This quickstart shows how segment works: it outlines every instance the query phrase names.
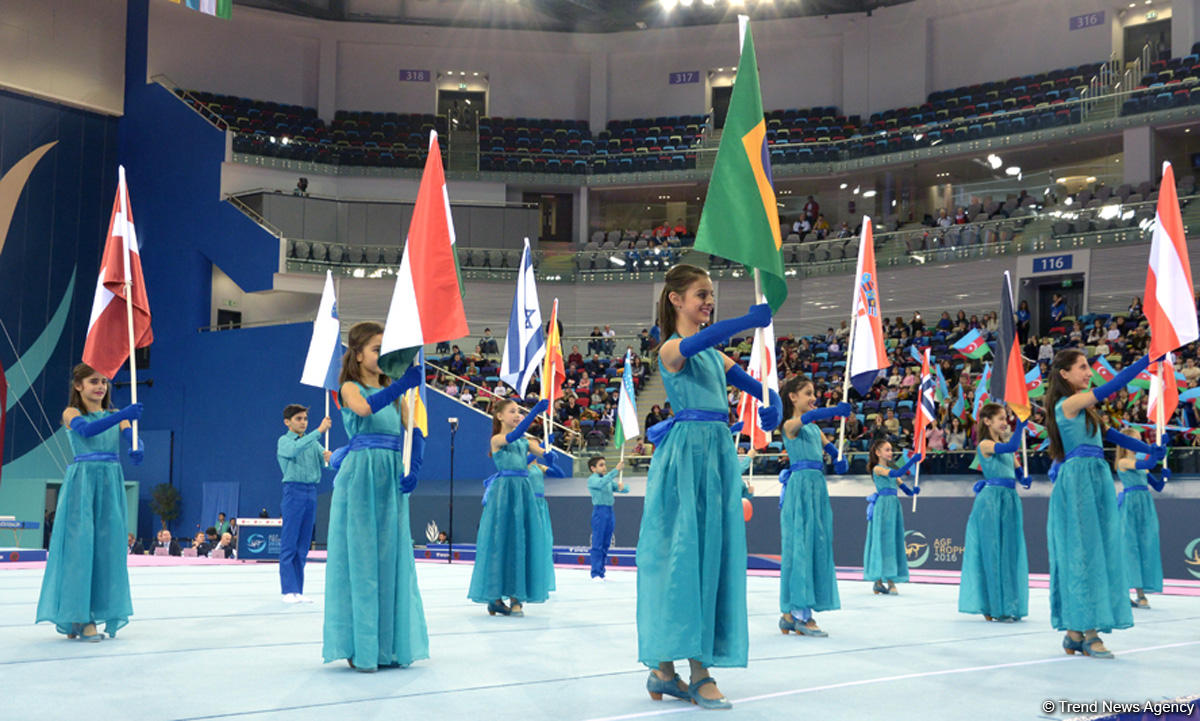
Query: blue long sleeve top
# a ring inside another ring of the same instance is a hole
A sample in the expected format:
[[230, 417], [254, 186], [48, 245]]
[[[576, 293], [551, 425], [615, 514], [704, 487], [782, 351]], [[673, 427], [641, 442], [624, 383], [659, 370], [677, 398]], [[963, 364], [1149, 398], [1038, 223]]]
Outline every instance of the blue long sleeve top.
[[603, 476], [597, 473], [590, 474], [588, 481], [588, 488], [594, 506], [612, 506], [614, 502], [614, 492], [619, 484], [616, 478], [619, 471], [614, 469]]
[[290, 431], [279, 438], [277, 445], [277, 457], [283, 476], [282, 481], [313, 484], [320, 483], [323, 464], [323, 449], [320, 443], [320, 432], [314, 431], [300, 437]]

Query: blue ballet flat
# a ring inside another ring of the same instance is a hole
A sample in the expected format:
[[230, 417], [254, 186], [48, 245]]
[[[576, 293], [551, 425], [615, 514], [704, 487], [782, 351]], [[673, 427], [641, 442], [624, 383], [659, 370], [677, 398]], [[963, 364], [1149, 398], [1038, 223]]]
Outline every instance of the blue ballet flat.
[[488, 602], [487, 609], [488, 614], [493, 616], [499, 614], [506, 616], [512, 615], [511, 609], [500, 600]]
[[723, 696], [717, 699], [706, 699], [698, 693], [700, 688], [707, 684], [711, 683], [715, 684], [715, 679], [711, 676], [689, 685], [688, 693], [693, 703], [704, 709], [715, 710], [727, 710], [732, 708], [732, 704], [727, 698]]
[[662, 699], [663, 695], [667, 695], [684, 700], [690, 700], [689, 692], [680, 689], [678, 685], [682, 679], [676, 674], [671, 680], [663, 680], [655, 673], [651, 671], [647, 680], [646, 687], [649, 694], [652, 699], [657, 701]]

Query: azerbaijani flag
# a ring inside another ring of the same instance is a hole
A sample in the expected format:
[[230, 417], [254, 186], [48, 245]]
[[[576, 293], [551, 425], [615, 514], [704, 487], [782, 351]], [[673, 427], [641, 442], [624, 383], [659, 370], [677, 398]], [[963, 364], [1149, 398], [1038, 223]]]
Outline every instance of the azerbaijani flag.
[[937, 384], [936, 387], [935, 400], [938, 404], [944, 402], [949, 396], [948, 386], [941, 369], [940, 364], [934, 363]]
[[880, 299], [874, 252], [872, 224], [869, 217], [864, 216], [854, 282], [854, 297], [851, 305], [852, 313], [851, 355], [848, 370], [851, 382], [860, 395], [866, 395], [880, 371], [891, 367], [882, 333]]
[[957, 397], [951, 409], [952, 415], [963, 421], [965, 421], [967, 417], [964, 391], [961, 382], [957, 387]]
[[[150, 309], [141, 266], [139, 249], [123, 165], [118, 167], [118, 185], [97, 283], [82, 356], [82, 360], [103, 376], [112, 379], [128, 358], [132, 347], [148, 347], [153, 341]], [[127, 304], [132, 304], [133, 338], [131, 343]]]
[[983, 404], [991, 400], [991, 396], [989, 390], [990, 383], [992, 376], [992, 367], [990, 363], [985, 363], [984, 369], [980, 379], [975, 386], [975, 397], [972, 412], [972, 416], [977, 420], [979, 416], [979, 412]]
[[558, 299], [555, 298], [552, 309], [546, 343], [546, 348], [542, 363], [541, 382], [541, 398], [550, 400], [550, 408], [548, 412], [552, 414], [555, 400], [562, 397], [562, 385], [565, 380], [565, 368], [557, 317]]
[[782, 242], [776, 197], [774, 191], [756, 57], [750, 27], [746, 22], [737, 74], [695, 240], [696, 250], [728, 259], [760, 272], [762, 292], [773, 313], [778, 312], [788, 294], [780, 248]]
[[1025, 374], [1025, 387], [1028, 398], [1036, 398], [1045, 395], [1046, 388], [1040, 373], [1040, 367], [1035, 364], [1028, 373]]
[[[755, 333], [754, 339], [748, 365], [748, 372], [752, 378], [763, 382], [765, 386], [776, 391], [780, 390], [775, 355], [775, 340], [772, 325], [768, 325], [761, 333]], [[738, 408], [738, 419], [744, 425], [741, 433], [749, 437], [753, 448], [762, 449], [770, 442], [771, 434], [761, 428], [758, 411], [762, 400], [750, 393], [742, 392]]]
[[429, 150], [389, 308], [381, 345], [380, 369], [390, 377], [397, 378], [410, 367], [420, 348], [426, 344], [459, 339], [469, 334], [455, 250], [455, 235], [436, 131], [430, 131]]
[[1092, 385], [1099, 386], [1114, 379], [1116, 372], [1106, 358], [1102, 356], [1098, 356], [1092, 365]]
[[225, 19], [230, 19], [232, 14], [232, 8], [233, 0], [171, 0], [172, 3], [184, 5], [190, 9], [197, 10], [203, 13]]
[[1172, 168], [1169, 162], [1164, 162], [1162, 180], [1153, 230], [1143, 307], [1151, 332], [1149, 351], [1151, 358], [1157, 358], [1200, 338], [1191, 269]]
[[621, 448], [626, 441], [631, 440], [640, 434], [631, 360], [631, 351], [626, 351], [617, 408], [617, 422], [614, 437], [614, 443], [617, 448]]
[[990, 352], [990, 348], [987, 344], [985, 339], [978, 329], [972, 329], [951, 346], [951, 347], [965, 357], [975, 359], [981, 358]]
[[1014, 320], [1015, 307], [1013, 300], [1008, 271], [1004, 271], [1002, 286], [997, 343], [994, 359], [999, 371], [990, 380], [989, 395], [999, 403], [1007, 404], [1020, 420], [1027, 420], [1032, 413], [1026, 388], [1024, 365], [1020, 351], [1020, 345]]

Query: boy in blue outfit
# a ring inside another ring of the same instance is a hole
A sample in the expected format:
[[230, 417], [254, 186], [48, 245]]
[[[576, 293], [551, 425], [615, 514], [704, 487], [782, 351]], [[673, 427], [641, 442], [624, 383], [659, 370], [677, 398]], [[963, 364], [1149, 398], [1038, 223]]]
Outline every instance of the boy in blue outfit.
[[312, 602], [302, 595], [304, 568], [313, 533], [318, 485], [324, 463], [328, 461], [331, 453], [322, 448], [319, 437], [332, 425], [329, 417], [324, 418], [314, 432], [304, 435], [308, 425], [308, 408], [297, 404], [290, 404], [284, 410], [284, 423], [288, 430], [277, 442], [277, 457], [283, 476], [283, 490], [281, 506], [282, 525], [279, 564], [282, 598], [285, 603]]
[[607, 471], [607, 461], [601, 456], [593, 456], [588, 462], [588, 467], [592, 472], [588, 480], [588, 487], [594, 507], [591, 519], [592, 539], [590, 552], [591, 570], [591, 578], [603, 581], [605, 574], [605, 564], [614, 529], [613, 502], [615, 492], [625, 493], [629, 491], [617, 477], [624, 463], [620, 461], [612, 471]]

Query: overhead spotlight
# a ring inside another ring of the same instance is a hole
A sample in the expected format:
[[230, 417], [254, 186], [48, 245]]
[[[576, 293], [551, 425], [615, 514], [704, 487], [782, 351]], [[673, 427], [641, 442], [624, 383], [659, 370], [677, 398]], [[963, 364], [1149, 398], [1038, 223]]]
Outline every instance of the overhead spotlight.
[[1064, 203], [1067, 207], [1068, 206], [1072, 205], [1074, 201], [1073, 197], [1068, 196], [1065, 200]]
[[684, 7], [692, 7], [694, 0], [678, 0], [679, 4]]
[[990, 166], [993, 170], [999, 169], [1003, 164], [1002, 159], [998, 156], [994, 154], [989, 154], [987, 157], [987, 161]]
[[669, 12], [675, 8], [678, 3], [678, 0], [660, 0], [663, 10]]
[[609, 257], [609, 262], [619, 267], [624, 267], [627, 265], [625, 260], [614, 255]]
[[839, 188], [844, 190], [845, 189], [848, 187], [848, 184], [844, 182], [840, 184]]
[[1090, 183], [1094, 183], [1098, 180], [1096, 176], [1089, 176], [1086, 178], [1086, 182]]
[[728, 0], [729, 7], [741, 7], [745, 5], [744, 0]]
[[897, 200], [895, 199], [894, 198], [891, 202], [891, 207], [895, 208], [897, 204]]
[[915, 133], [913, 136], [913, 140], [917, 142], [921, 141], [923, 139], [924, 135], [923, 133]]
[[472, 75], [476, 77], [480, 74], [477, 72], [473, 72]]
[[863, 192], [862, 195], [865, 198], [871, 198], [876, 195], [876, 191], [873, 189]]
[[702, 0], [704, 5], [709, 6], [711, 6], [710, 7], [715, 5], [716, 0]]
[[853, 191], [853, 195], [858, 195], [860, 192], [861, 186], [856, 186]]
[[1008, 166], [1005, 171], [1008, 176], [1018, 176], [1021, 172], [1021, 168], [1018, 166]]

